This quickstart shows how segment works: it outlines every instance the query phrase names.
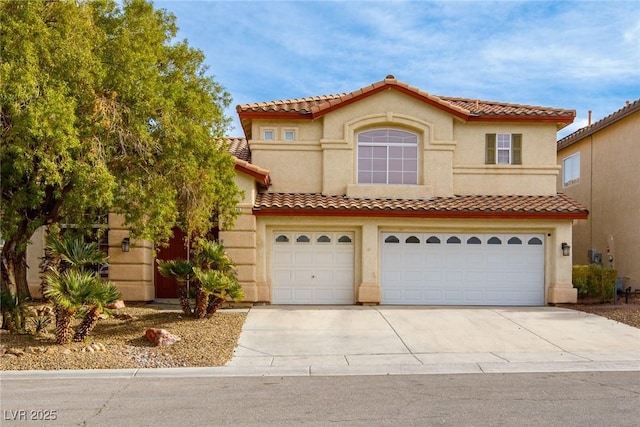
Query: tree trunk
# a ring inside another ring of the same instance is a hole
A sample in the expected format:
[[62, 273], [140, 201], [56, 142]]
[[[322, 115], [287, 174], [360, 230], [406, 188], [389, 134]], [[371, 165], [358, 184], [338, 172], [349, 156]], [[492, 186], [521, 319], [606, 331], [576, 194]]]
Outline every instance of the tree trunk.
[[26, 299], [31, 297], [28, 287], [27, 275], [26, 249], [18, 251], [18, 242], [14, 240], [6, 241], [2, 251], [2, 261], [1, 265], [2, 289], [6, 289], [13, 295], [19, 295], [21, 298]]
[[94, 307], [86, 314], [78, 328], [73, 338], [73, 342], [83, 342], [87, 337], [96, 324], [98, 320], [100, 315], [100, 311]]
[[203, 290], [201, 286], [197, 287], [196, 299], [195, 318], [201, 319], [205, 317], [206, 313], [209, 294]]
[[222, 304], [225, 300], [225, 299], [220, 297], [213, 294], [212, 293], [209, 297], [206, 316], [208, 318], [212, 317], [213, 315]]
[[73, 319], [74, 313], [64, 309], [60, 307], [56, 307], [55, 311], [56, 315], [56, 329], [55, 327], [56, 344], [67, 344], [71, 342], [73, 336], [73, 332], [71, 324]]
[[[6, 241], [2, 251], [0, 270], [1, 278], [0, 283], [1, 289], [7, 291], [13, 296], [17, 296], [23, 300], [30, 298], [26, 275], [26, 250], [20, 253], [16, 251], [16, 241]], [[2, 329], [9, 329], [9, 313], [5, 313], [5, 306], [2, 309]]]
[[187, 284], [179, 283], [177, 290], [177, 295], [184, 314], [191, 317], [192, 312], [188, 296], [188, 291], [186, 285]]

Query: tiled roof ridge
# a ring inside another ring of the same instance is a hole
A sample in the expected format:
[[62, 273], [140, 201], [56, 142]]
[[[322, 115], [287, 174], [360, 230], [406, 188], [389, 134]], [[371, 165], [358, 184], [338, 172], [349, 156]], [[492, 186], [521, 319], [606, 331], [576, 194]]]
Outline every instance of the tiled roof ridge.
[[626, 117], [635, 112], [640, 110], [640, 98], [627, 104], [623, 107], [595, 122], [590, 125], [583, 127], [557, 141], [557, 149], [560, 150], [606, 127]]
[[237, 112], [293, 112], [305, 115], [316, 114], [332, 107], [386, 87], [398, 87], [465, 115], [507, 115], [538, 116], [551, 113], [562, 116], [575, 117], [575, 110], [570, 110], [552, 107], [468, 98], [462, 97], [442, 96], [428, 93], [418, 88], [397, 80], [392, 76], [388, 76], [384, 80], [376, 82], [351, 92], [326, 95], [321, 95], [244, 104], [236, 106]]

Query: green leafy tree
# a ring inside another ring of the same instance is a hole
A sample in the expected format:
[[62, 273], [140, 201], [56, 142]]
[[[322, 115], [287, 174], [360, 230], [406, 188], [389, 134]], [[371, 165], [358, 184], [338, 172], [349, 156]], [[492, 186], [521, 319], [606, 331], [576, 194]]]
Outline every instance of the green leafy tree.
[[224, 108], [230, 104], [230, 95], [207, 74], [202, 52], [175, 38], [177, 31], [174, 15], [162, 10], [156, 10], [147, 0], [93, 0], [65, 1], [33, 0], [0, 2], [0, 162], [2, 182], [1, 231], [5, 244], [2, 251], [2, 287], [13, 294], [28, 296], [26, 277], [26, 248], [30, 238], [39, 227], [67, 221], [83, 226], [98, 212], [110, 211], [123, 214], [133, 236], [163, 243], [169, 238], [174, 224], [186, 224], [185, 231], [192, 236], [206, 233], [214, 223], [232, 227], [240, 192], [234, 182], [234, 165], [222, 138], [230, 122], [224, 115]]

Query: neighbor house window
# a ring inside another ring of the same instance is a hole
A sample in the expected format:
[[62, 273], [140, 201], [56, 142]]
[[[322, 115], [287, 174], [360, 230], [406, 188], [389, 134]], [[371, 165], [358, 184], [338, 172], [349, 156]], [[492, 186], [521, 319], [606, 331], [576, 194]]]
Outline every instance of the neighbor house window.
[[284, 130], [283, 133], [283, 139], [286, 141], [294, 141], [295, 139], [295, 134], [296, 136], [295, 130]]
[[578, 152], [568, 157], [563, 160], [563, 186], [566, 187], [578, 183], [580, 179], [580, 153]]
[[507, 165], [509, 164], [518, 165], [522, 164], [522, 134], [487, 134], [486, 139], [485, 164], [496, 164]]
[[392, 129], [377, 129], [359, 133], [357, 138], [358, 150], [358, 166], [357, 181], [361, 184], [417, 184], [418, 170], [418, 140], [417, 135], [404, 131]]
[[272, 129], [265, 129], [267, 130], [263, 130], [263, 140], [268, 141], [273, 141], [275, 138], [275, 131]]

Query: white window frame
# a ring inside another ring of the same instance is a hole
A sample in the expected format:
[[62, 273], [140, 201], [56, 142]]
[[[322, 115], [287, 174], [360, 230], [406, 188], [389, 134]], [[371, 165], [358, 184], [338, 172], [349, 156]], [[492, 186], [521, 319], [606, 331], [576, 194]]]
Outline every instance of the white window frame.
[[[405, 129], [389, 128], [377, 128], [375, 129], [368, 129], [358, 133], [356, 137], [358, 150], [356, 156], [356, 162], [359, 163], [360, 159], [360, 149], [363, 147], [385, 147], [387, 151], [386, 159], [387, 161], [385, 182], [383, 183], [360, 182], [360, 169], [359, 164], [356, 169], [356, 181], [358, 184], [369, 185], [418, 185], [419, 181], [419, 159], [420, 155], [419, 150], [419, 139], [418, 135]], [[390, 184], [389, 174], [390, 170], [389, 163], [390, 159], [389, 152], [390, 147], [415, 147], [416, 151], [415, 166], [415, 182], [399, 184]], [[404, 132], [410, 135], [415, 136], [416, 142], [414, 143], [368, 142], [360, 142], [360, 136], [361, 134], [372, 131], [378, 131], [381, 130], [388, 130]]]
[[[264, 141], [274, 141], [275, 139], [276, 133], [275, 129], [271, 128], [263, 128], [261, 133]], [[270, 135], [269, 139], [268, 136], [268, 135]]]
[[[295, 141], [296, 139], [297, 133], [296, 129], [290, 128], [284, 128], [282, 132], [282, 137], [283, 141], [288, 141], [286, 142]], [[292, 135], [289, 139], [288, 134]]]
[[[508, 133], [497, 133], [496, 137], [495, 160], [496, 164], [505, 165], [510, 165], [512, 161], [512, 146], [513, 148], [512, 139], [512, 134]], [[501, 161], [500, 157], [500, 153], [505, 153], [506, 152], [508, 157], [507, 161]]]
[[568, 156], [563, 159], [562, 167], [563, 187], [568, 187], [580, 183], [580, 171], [581, 165], [580, 152], [576, 152]]

